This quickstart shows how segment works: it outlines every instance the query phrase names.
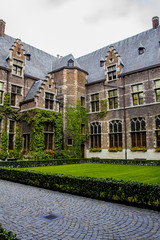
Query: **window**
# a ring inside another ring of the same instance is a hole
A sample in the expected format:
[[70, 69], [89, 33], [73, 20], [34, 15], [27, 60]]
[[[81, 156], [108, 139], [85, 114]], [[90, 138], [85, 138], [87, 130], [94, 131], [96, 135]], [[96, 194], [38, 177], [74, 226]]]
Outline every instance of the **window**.
[[91, 112], [95, 112], [99, 111], [99, 94], [98, 93], [96, 94], [91, 95]]
[[1, 138], [2, 126], [2, 120], [0, 120], [0, 144], [1, 142]]
[[132, 93], [133, 105], [142, 105], [144, 103], [143, 100], [143, 84], [140, 84], [132, 86]]
[[23, 62], [16, 59], [13, 59], [13, 71], [12, 69], [13, 73], [14, 74], [20, 76], [22, 76]]
[[0, 104], [4, 103], [3, 102], [3, 89], [4, 85], [1, 81], [0, 84]]
[[146, 146], [146, 125], [145, 118], [139, 117], [140, 118], [135, 118], [131, 119], [131, 135], [132, 147], [139, 147]]
[[53, 110], [54, 100], [54, 94], [49, 93], [45, 93], [45, 108], [48, 109]]
[[109, 146], [112, 147], [122, 147], [122, 121], [118, 120], [114, 120], [110, 122], [109, 123]]
[[85, 97], [82, 97], [81, 95], [81, 107], [85, 107]]
[[85, 133], [85, 124], [81, 124], [81, 134], [84, 135]]
[[159, 147], [160, 147], [160, 115], [158, 117], [157, 115], [155, 119], [156, 123], [156, 146]]
[[71, 58], [68, 62], [68, 67], [73, 67], [74, 66], [74, 62]]
[[68, 139], [68, 146], [72, 146], [72, 139]]
[[145, 48], [143, 47], [139, 47], [138, 50], [139, 55], [141, 55], [145, 52]]
[[155, 83], [155, 90], [156, 98], [156, 102], [160, 102], [160, 80], [156, 80]]
[[16, 105], [16, 95], [21, 95], [21, 90], [22, 88], [18, 86], [14, 85], [12, 85], [11, 90], [11, 105], [14, 106]]
[[10, 119], [9, 128], [9, 149], [12, 150], [14, 149], [14, 138], [15, 126], [15, 122], [11, 120]]
[[50, 123], [45, 123], [44, 125], [44, 129], [45, 143], [45, 149], [51, 149], [52, 151], [53, 147], [53, 140], [54, 134], [53, 130], [54, 132], [53, 125]]
[[108, 99], [109, 105], [109, 109], [114, 109], [118, 108], [118, 102], [117, 89], [113, 90], [112, 90], [108, 92], [109, 98]]
[[23, 148], [26, 149], [30, 149], [30, 134], [23, 134], [23, 140], [24, 144]]
[[108, 67], [108, 79], [109, 81], [114, 80], [117, 78], [116, 73], [116, 65], [115, 65]]
[[27, 53], [29, 54], [25, 54], [27, 62], [28, 60], [29, 62], [31, 58], [31, 54]]
[[101, 124], [98, 122], [93, 122], [95, 123], [91, 123], [90, 126], [90, 142], [91, 148], [101, 147]]

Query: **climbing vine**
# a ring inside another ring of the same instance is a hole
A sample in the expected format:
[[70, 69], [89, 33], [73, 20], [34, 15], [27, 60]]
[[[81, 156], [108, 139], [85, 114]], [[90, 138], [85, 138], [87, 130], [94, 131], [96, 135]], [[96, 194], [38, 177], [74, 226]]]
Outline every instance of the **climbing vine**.
[[43, 151], [45, 146], [44, 143], [44, 131], [43, 133], [45, 123], [51, 123], [54, 128], [55, 132], [55, 150], [61, 150], [62, 146], [62, 128], [63, 126], [62, 117], [60, 113], [53, 112], [45, 110], [39, 109], [32, 109], [34, 110], [29, 110], [23, 113], [22, 117], [22, 121], [24, 121], [31, 125], [32, 131], [31, 143], [32, 149], [33, 151], [38, 152]]
[[100, 102], [101, 106], [101, 110], [98, 114], [97, 112], [97, 117], [100, 118], [102, 118], [106, 116], [108, 112], [107, 109], [107, 99], [102, 100]]
[[69, 137], [71, 137], [73, 142], [73, 144], [71, 150], [73, 154], [73, 156], [77, 158], [80, 157], [81, 157], [81, 145], [88, 137], [88, 114], [87, 116], [88, 110], [86, 109], [81, 107], [81, 105], [79, 101], [78, 101], [76, 105], [77, 106], [73, 106], [67, 107], [66, 111], [67, 123], [67, 129]]

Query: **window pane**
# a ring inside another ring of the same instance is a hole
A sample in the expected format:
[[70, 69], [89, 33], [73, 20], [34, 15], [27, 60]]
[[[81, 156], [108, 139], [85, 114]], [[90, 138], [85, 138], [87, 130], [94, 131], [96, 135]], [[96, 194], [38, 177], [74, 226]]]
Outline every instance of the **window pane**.
[[17, 85], [17, 94], [21, 94], [21, 87], [18, 87]]
[[4, 83], [0, 82], [0, 90], [3, 90], [3, 84]]
[[109, 137], [109, 146], [112, 147], [113, 147], [113, 134], [110, 134]]
[[160, 80], [156, 81], [155, 82], [155, 86], [156, 88], [160, 88]]
[[136, 123], [136, 131], [140, 131], [140, 122], [138, 120]]
[[16, 95], [12, 93], [11, 96], [11, 105], [14, 106], [16, 105]]
[[100, 101], [96, 102], [96, 111], [99, 111], [99, 102]]
[[112, 133], [113, 131], [113, 126], [110, 122], [109, 127], [109, 132]]
[[138, 105], [138, 94], [133, 94], [133, 105]]
[[84, 107], [85, 105], [85, 98], [83, 97], [81, 97], [81, 106]]
[[160, 89], [156, 90], [156, 101], [159, 102], [160, 102]]
[[122, 132], [122, 123], [119, 122], [118, 125], [118, 132]]
[[142, 146], [146, 146], [146, 133], [141, 133], [142, 137]]
[[117, 147], [122, 147], [122, 134], [119, 134], [119, 146]]
[[10, 121], [9, 132], [14, 132], [14, 121]]
[[160, 147], [160, 131], [157, 131], [156, 133], [157, 143], [157, 147]]
[[137, 84], [136, 86], [132, 86], [132, 92], [137, 92]]
[[158, 117], [157, 115], [156, 122], [156, 129], [160, 129], [160, 114]]
[[136, 142], [135, 135], [137, 133], [132, 133], [131, 136], [132, 143], [132, 147], [135, 147], [136, 146]]
[[139, 84], [138, 87], [138, 91], [143, 91], [143, 84]]
[[137, 146], [142, 146], [141, 139], [141, 133], [136, 133], [137, 139]]
[[11, 93], [12, 91], [12, 93], [16, 93], [16, 86], [12, 85]]

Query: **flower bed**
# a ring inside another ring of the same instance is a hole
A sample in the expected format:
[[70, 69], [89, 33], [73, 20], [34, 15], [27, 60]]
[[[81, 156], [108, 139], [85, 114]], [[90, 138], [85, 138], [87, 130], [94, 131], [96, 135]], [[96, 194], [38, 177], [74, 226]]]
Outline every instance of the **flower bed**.
[[121, 147], [112, 147], [108, 148], [108, 151], [111, 152], [119, 152], [117, 151], [122, 152], [123, 150], [123, 148]]
[[129, 149], [133, 152], [139, 151], [146, 152], [147, 151], [147, 147], [143, 146], [139, 146], [137, 147], [132, 147]]

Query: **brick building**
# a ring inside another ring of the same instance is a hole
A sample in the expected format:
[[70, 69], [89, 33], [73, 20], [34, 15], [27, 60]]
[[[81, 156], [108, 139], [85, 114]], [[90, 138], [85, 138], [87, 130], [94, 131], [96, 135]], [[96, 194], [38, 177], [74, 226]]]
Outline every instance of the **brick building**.
[[[5, 22], [0, 19], [0, 105], [3, 105], [5, 92], [9, 92], [11, 97], [11, 105], [12, 109], [17, 109], [20, 113], [33, 109], [42, 109], [57, 112], [61, 112], [64, 120], [64, 141], [66, 145], [72, 145], [72, 140], [65, 135], [65, 110], [67, 105], [75, 105], [78, 99], [83, 107], [88, 107], [89, 111], [88, 115], [89, 139], [82, 146], [82, 155], [86, 157], [115, 158], [125, 158], [132, 159], [136, 158], [153, 159], [160, 159], [160, 153], [155, 152], [155, 147], [160, 146], [160, 33], [159, 18], [155, 16], [152, 20], [152, 28], [146, 31], [95, 51], [91, 53], [76, 59], [70, 54], [64, 57], [59, 56], [55, 57], [36, 48], [11, 37], [5, 34]], [[54, 149], [54, 129], [44, 126], [45, 140], [45, 148]], [[8, 122], [7, 130], [9, 137], [9, 149], [14, 149], [15, 127], [16, 123], [11, 117]], [[31, 136], [31, 132], [30, 127], [26, 124], [22, 124], [23, 138], [23, 149], [28, 148]], [[103, 110], [102, 100], [107, 100], [107, 107], [108, 113], [102, 117], [97, 117], [99, 113]], [[135, 151], [131, 151], [130, 147], [139, 147], [147, 147], [147, 152]], [[116, 147], [123, 147], [123, 151], [112, 152], [107, 150]], [[88, 149], [102, 147], [102, 152], [92, 152]], [[0, 119], [0, 135], [3, 127], [3, 121]]]

